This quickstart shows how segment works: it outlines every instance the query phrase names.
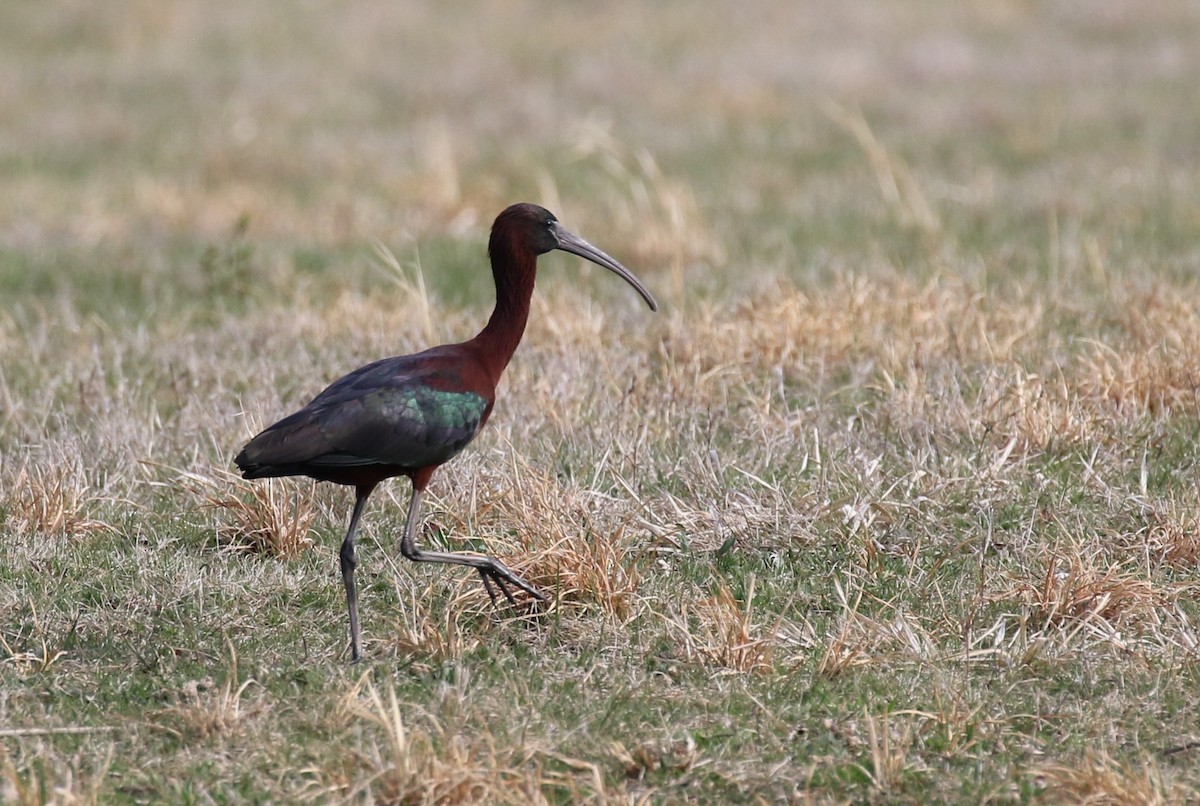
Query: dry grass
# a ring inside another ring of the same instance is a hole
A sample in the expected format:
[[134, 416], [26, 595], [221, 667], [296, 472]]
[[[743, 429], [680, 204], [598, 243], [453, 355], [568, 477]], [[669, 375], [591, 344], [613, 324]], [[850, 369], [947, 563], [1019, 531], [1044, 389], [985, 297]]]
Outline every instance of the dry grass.
[[1079, 387], [1081, 396], [1109, 404], [1122, 413], [1131, 416], [1146, 414], [1153, 416], [1176, 410], [1195, 413], [1200, 385], [1200, 314], [1189, 300], [1172, 296], [1164, 289], [1154, 289], [1147, 293], [1132, 295], [1118, 323], [1123, 343], [1115, 347], [1097, 341], [1081, 359]]
[[436, 599], [435, 589], [441, 582], [433, 579], [423, 588], [400, 589], [399, 574], [396, 579], [396, 595], [403, 607], [394, 626], [385, 629], [385, 643], [397, 658], [421, 658], [417, 665], [423, 669], [432, 669], [435, 665], [459, 660], [480, 648], [486, 640], [484, 635], [463, 628], [463, 622], [472, 611], [478, 612], [482, 607], [465, 583], [475, 578], [468, 578], [460, 587], [460, 593], [449, 606], [437, 613], [430, 604]]
[[1076, 764], [1047, 766], [1029, 772], [1042, 792], [1041, 799], [1050, 803], [1088, 804], [1088, 806], [1161, 806], [1187, 802], [1184, 792], [1168, 784], [1159, 768], [1152, 760], [1146, 759], [1137, 764], [1122, 763], [1103, 753], [1092, 752]]
[[842, 611], [837, 629], [828, 633], [828, 642], [820, 653], [816, 669], [818, 675], [825, 677], [835, 677], [857, 666], [872, 663], [871, 654], [878, 645], [882, 635], [879, 625], [872, 620], [861, 616], [858, 612], [861, 602], [861, 595], [856, 595], [855, 601], [850, 602], [840, 582], [834, 581]]
[[[904, 774], [911, 774], [913, 768], [908, 759], [908, 752], [914, 740], [913, 718], [905, 717], [894, 720], [887, 713], [875, 718], [865, 712], [862, 719], [865, 726], [867, 749], [869, 753], [870, 767], [864, 770], [868, 775], [875, 790], [884, 793], [894, 790]], [[893, 726], [894, 721], [899, 724]]]
[[673, 773], [687, 773], [693, 769], [702, 761], [694, 738], [690, 736], [668, 744], [644, 743], [629, 748], [619, 742], [613, 742], [610, 749], [612, 755], [621, 766], [626, 777], [632, 779], [642, 779], [648, 775], [661, 771]]
[[63, 536], [77, 538], [112, 527], [91, 515], [97, 500], [89, 494], [90, 485], [77, 468], [60, 467], [52, 468], [22, 464], [13, 475], [5, 479], [5, 487], [8, 493], [3, 505], [5, 516], [3, 526], [15, 533], [45, 537]]
[[[453, 540], [476, 536], [487, 541], [488, 550], [538, 587], [555, 592], [551, 608], [569, 603], [591, 607], [625, 620], [632, 611], [642, 573], [640, 560], [632, 553], [627, 531], [628, 511], [636, 502], [562, 483], [529, 463], [516, 449], [511, 449], [507, 473], [495, 480], [495, 485], [485, 491], [473, 483], [469, 519], [434, 502], [430, 519], [448, 531], [454, 549]], [[479, 607], [488, 607], [488, 600], [473, 576], [459, 589]], [[520, 548], [505, 548], [515, 542]]]
[[[372, 743], [368, 754], [358, 760], [364, 774], [343, 793], [351, 800], [367, 795], [371, 802], [385, 804], [457, 804], [461, 803], [540, 804], [553, 802], [546, 795], [557, 790], [572, 799], [604, 798], [605, 792], [599, 770], [591, 764], [521, 746], [500, 748], [501, 741], [485, 732], [466, 732], [412, 706], [400, 704], [393, 689], [388, 689], [385, 697], [365, 676], [346, 699], [346, 712], [382, 737], [382, 743]], [[552, 771], [545, 768], [547, 758], [565, 767], [565, 771]], [[457, 713], [459, 725], [466, 715]], [[444, 696], [455, 697], [454, 689]]]
[[50, 671], [54, 664], [66, 654], [63, 650], [51, 650], [44, 630], [38, 621], [36, 611], [31, 604], [31, 611], [37, 638], [36, 648], [23, 650], [13, 646], [6, 638], [0, 637], [0, 648], [3, 648], [5, 655], [2, 662], [24, 674], [40, 674]]
[[280, 557], [293, 557], [314, 543], [308, 533], [318, 513], [312, 502], [311, 486], [298, 485], [293, 482], [270, 479], [257, 483], [244, 482], [235, 472], [211, 467], [207, 472], [187, 471], [179, 473], [178, 488], [198, 500], [200, 509], [214, 511], [216, 518], [212, 530], [218, 544], [236, 550], [258, 552]]
[[[1200, 316], [1185, 303], [1166, 314], [1158, 332], [1150, 330], [1140, 313], [1116, 324], [1117, 349], [1085, 339], [1083, 352], [1071, 353], [1067, 335], [1051, 326], [1070, 312], [1039, 296], [991, 297], [962, 279], [939, 280], [920, 285], [891, 274], [881, 277], [843, 276], [829, 289], [806, 293], [785, 283], [758, 298], [741, 303], [734, 312], [704, 307], [694, 315], [675, 314], [665, 341], [672, 370], [698, 401], [722, 394], [732, 379], [752, 375], [807, 387], [851, 382], [879, 391], [885, 413], [899, 426], [935, 428], [1006, 442], [1014, 438], [1022, 449], [1034, 451], [1065, 443], [1086, 444], [1112, 432], [1114, 417], [1127, 422], [1174, 413], [1193, 414], [1197, 399], [1192, 358], [1200, 352], [1190, 341], [1200, 330]], [[1120, 307], [1144, 311], [1146, 302], [1133, 287], [1120, 294]], [[763, 399], [764, 413], [786, 415], [773, 400]]]
[[1141, 615], [1157, 610], [1166, 602], [1178, 597], [1178, 592], [1160, 588], [1150, 581], [1114, 566], [1095, 548], [1087, 549], [1093, 553], [1090, 557], [1069, 549], [1047, 558], [1044, 572], [1037, 581], [1017, 583], [1016, 597], [1024, 602], [1031, 625], [1036, 630], [1052, 627], [1082, 628], [1093, 623], [1102, 624], [1115, 632], [1119, 626], [1127, 626]]
[[739, 674], [750, 673], [767, 673], [773, 670], [773, 656], [779, 624], [765, 629], [754, 623], [753, 604], [755, 582], [752, 576], [748, 581], [744, 604], [736, 600], [728, 587], [721, 586], [712, 597], [690, 604], [685, 604], [678, 618], [667, 620], [672, 632], [679, 642], [685, 658]]
[[186, 681], [174, 695], [175, 703], [158, 714], [155, 720], [156, 726], [188, 742], [207, 741], [225, 737], [245, 727], [244, 723], [260, 715], [265, 708], [261, 702], [244, 702], [244, 696], [249, 688], [258, 682], [251, 678], [240, 681], [236, 651], [230, 644], [230, 663], [224, 682], [218, 687], [211, 677]]
[[0, 801], [17, 806], [43, 806], [47, 804], [58, 806], [85, 806], [104, 802], [107, 776], [113, 760], [114, 748], [109, 744], [106, 754], [98, 764], [90, 766], [78, 759], [65, 758], [51, 747], [39, 747], [31, 755], [38, 763], [18, 766], [5, 747], [0, 747]]
[[1185, 501], [1170, 498], [1156, 504], [1149, 514], [1150, 524], [1144, 538], [1147, 546], [1153, 556], [1184, 571], [1195, 568], [1200, 561], [1200, 515], [1195, 497]]

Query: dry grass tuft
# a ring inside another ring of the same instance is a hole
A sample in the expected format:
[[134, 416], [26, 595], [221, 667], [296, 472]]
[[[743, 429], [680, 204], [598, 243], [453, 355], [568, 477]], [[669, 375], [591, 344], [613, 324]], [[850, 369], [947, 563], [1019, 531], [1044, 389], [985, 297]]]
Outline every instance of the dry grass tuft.
[[[537, 586], [554, 592], [557, 603], [574, 602], [594, 605], [622, 620], [632, 614], [642, 577], [641, 560], [634, 556], [626, 532], [632, 515], [625, 511], [635, 503], [560, 481], [545, 470], [534, 466], [510, 447], [511, 467], [484, 499], [476, 489], [475, 528], [481, 537], [501, 542], [517, 535], [523, 549], [499, 553], [501, 559], [510, 554], [519, 558], [510, 567]], [[454, 519], [455, 531], [470, 532], [473, 525], [445, 509], [435, 514], [438, 519]], [[482, 604], [482, 589], [473, 578], [470, 587], [464, 586], [466, 594]]]
[[1015, 438], [1022, 451], [1037, 452], [1054, 445], [1087, 443], [1103, 426], [1097, 423], [1096, 413], [1081, 405], [1077, 395], [1070, 387], [1066, 378], [1059, 372], [1046, 376], [1030, 372], [1017, 365], [992, 369], [985, 378], [978, 406], [979, 415], [972, 417], [974, 427], [980, 433], [994, 433], [1001, 441]]
[[621, 742], [610, 742], [610, 752], [620, 766], [626, 778], [637, 780], [643, 779], [646, 775], [660, 771], [666, 771], [674, 773], [685, 773], [695, 768], [702, 758], [694, 737], [689, 734], [683, 738], [669, 743], [643, 742], [636, 745], [631, 749]]
[[[834, 579], [834, 587], [842, 612], [836, 623], [836, 628], [830, 631], [816, 666], [816, 675], [833, 679], [856, 667], [884, 662], [886, 658], [881, 651], [886, 644], [899, 640], [910, 645], [920, 644], [920, 639], [907, 620], [898, 619], [895, 625], [884, 624], [859, 612], [863, 597], [862, 590], [853, 591], [853, 601], [840, 580]], [[803, 662], [807, 656], [803, 655], [796, 662]]]
[[752, 574], [748, 581], [744, 603], [738, 602], [726, 585], [720, 585], [714, 596], [691, 604], [685, 603], [679, 617], [675, 619], [664, 616], [680, 643], [685, 657], [735, 672], [765, 674], [773, 670], [773, 655], [777, 642], [779, 622], [765, 630], [755, 623], [753, 608], [755, 578]]
[[1090, 806], [1162, 806], [1187, 802], [1185, 792], [1169, 785], [1153, 759], [1145, 758], [1137, 765], [1121, 762], [1100, 751], [1092, 751], [1076, 765], [1058, 764], [1035, 768], [1028, 773], [1042, 790], [1041, 800], [1052, 803], [1086, 804]]
[[66, 653], [60, 650], [51, 650], [44, 631], [41, 626], [34, 609], [33, 618], [40, 646], [37, 651], [16, 649], [0, 634], [0, 646], [7, 655], [0, 662], [14, 667], [22, 674], [40, 674], [49, 671]]
[[1084, 396], [1112, 405], [1119, 412], [1133, 415], [1146, 414], [1156, 416], [1181, 407], [1194, 411], [1200, 401], [1200, 367], [1195, 350], [1200, 349], [1200, 340], [1182, 350], [1173, 345], [1159, 343], [1144, 349], [1120, 350], [1094, 341], [1089, 353], [1080, 360], [1079, 389]]
[[1093, 341], [1089, 352], [1081, 358], [1078, 384], [1082, 395], [1111, 405], [1124, 414], [1157, 416], [1177, 409], [1193, 413], [1200, 410], [1200, 315], [1191, 299], [1159, 291], [1134, 297], [1123, 309], [1121, 340], [1113, 345]]
[[556, 543], [531, 559], [531, 564], [536, 570], [534, 576], [553, 585], [557, 601], [572, 601], [592, 604], [620, 619], [628, 618], [638, 607], [636, 595], [642, 580], [642, 572], [638, 561], [633, 558], [624, 543], [624, 527], [620, 527], [609, 535], [593, 533]]
[[61, 466], [50, 468], [38, 466], [31, 468], [26, 464], [21, 466], [13, 479], [4, 481], [8, 496], [3, 505], [5, 515], [4, 524], [14, 532], [47, 536], [79, 537], [101, 530], [112, 530], [110, 525], [91, 516], [88, 508], [97, 501], [89, 492], [92, 488], [78, 469]]
[[[393, 645], [398, 656], [409, 658], [420, 658], [412, 665], [416, 669], [431, 670], [444, 661], [461, 659], [463, 655], [476, 649], [483, 640], [483, 633], [462, 630], [461, 625], [465, 602], [476, 603], [465, 583], [460, 589], [461, 593], [445, 610], [441, 619], [436, 619], [430, 603], [436, 600], [433, 589], [442, 584], [441, 580], [431, 580], [423, 590], [413, 587], [403, 590], [398, 577], [393, 577], [397, 599], [405, 603], [400, 607], [401, 617], [390, 632], [380, 638], [383, 643]], [[467, 575], [467, 579], [477, 585], [477, 577]]]
[[1105, 626], [1109, 632], [1157, 609], [1169, 599], [1166, 592], [1157, 585], [1141, 576], [1112, 565], [1104, 552], [1095, 549], [1087, 553], [1078, 551], [1056, 552], [1046, 559], [1044, 572], [1037, 581], [1018, 581], [1011, 595], [1021, 600], [1026, 610], [1028, 623], [1036, 630], [1051, 629], [1068, 629], [1073, 633], [1089, 626]]
[[0, 802], [14, 806], [42, 806], [49, 803], [58, 806], [86, 806], [105, 802], [104, 794], [107, 776], [114, 758], [114, 747], [109, 745], [105, 754], [88, 769], [78, 754], [73, 758], [65, 758], [51, 747], [38, 747], [27, 755], [26, 763], [20, 764], [9, 754], [7, 746], [0, 744]]
[[235, 473], [211, 467], [207, 473], [192, 471], [179, 472], [178, 485], [201, 502], [200, 507], [217, 513], [215, 533], [218, 543], [236, 550], [255, 552], [280, 557], [295, 557], [315, 542], [309, 537], [310, 527], [318, 513], [313, 500], [313, 486], [284, 482], [274, 479], [246, 482]]
[[863, 720], [866, 747], [869, 752], [869, 766], [858, 765], [872, 782], [872, 787], [879, 792], [887, 792], [893, 789], [909, 769], [908, 754], [917, 737], [916, 721], [912, 715], [895, 716], [885, 713], [876, 718], [864, 710]]
[[1197, 501], [1194, 497], [1187, 502], [1172, 497], [1153, 506], [1146, 512], [1150, 523], [1144, 539], [1152, 554], [1166, 564], [1185, 570], [1195, 569], [1200, 562], [1200, 513], [1197, 509]]
[[[547, 771], [537, 753], [518, 744], [503, 751], [502, 744], [484, 730], [453, 728], [418, 708], [400, 704], [391, 688], [384, 697], [365, 675], [345, 703], [348, 712], [383, 735], [383, 744], [372, 743], [359, 760], [368, 772], [349, 788], [348, 799], [368, 795], [373, 802], [385, 804], [465, 804], [469, 803], [534, 804], [548, 803], [544, 789], [561, 789], [573, 796], [603, 796], [604, 788], [597, 769], [592, 765], [552, 754], [546, 756], [568, 768], [566, 772]], [[588, 772], [582, 778], [569, 770]]]
[[157, 722], [159, 727], [187, 741], [203, 741], [228, 735], [240, 729], [247, 721], [261, 714], [266, 708], [262, 702], [251, 703], [248, 708], [243, 701], [243, 696], [249, 687], [258, 683], [252, 678], [239, 682], [237, 655], [230, 642], [230, 667], [224, 683], [217, 687], [211, 677], [186, 681], [176, 695], [177, 703], [158, 713], [164, 720]]
[[752, 496], [742, 491], [725, 489], [715, 492], [724, 496], [722, 501], [685, 499], [668, 491], [645, 501], [638, 523], [651, 534], [662, 554], [683, 550], [697, 552], [723, 552], [735, 545], [753, 545], [765, 535], [789, 534], [788, 523], [782, 523], [779, 502], [768, 495]]

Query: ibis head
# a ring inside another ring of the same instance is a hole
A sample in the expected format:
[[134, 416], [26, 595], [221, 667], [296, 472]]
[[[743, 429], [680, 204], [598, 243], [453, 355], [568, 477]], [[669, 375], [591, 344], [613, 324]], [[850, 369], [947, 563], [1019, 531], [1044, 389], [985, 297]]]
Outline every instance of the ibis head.
[[510, 206], [498, 216], [493, 226], [489, 250], [494, 262], [506, 251], [504, 247], [531, 249], [536, 256], [555, 250], [560, 250], [576, 255], [605, 268], [621, 277], [637, 291], [653, 312], [659, 309], [654, 298], [633, 273], [611, 256], [565, 228], [549, 210], [533, 204], [523, 203]]

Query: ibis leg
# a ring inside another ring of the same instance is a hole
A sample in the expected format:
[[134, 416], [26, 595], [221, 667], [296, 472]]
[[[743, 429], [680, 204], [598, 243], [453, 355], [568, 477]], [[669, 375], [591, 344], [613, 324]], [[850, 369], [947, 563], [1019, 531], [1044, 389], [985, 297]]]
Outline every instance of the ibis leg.
[[370, 491], [358, 490], [348, 530], [339, 552], [342, 577], [346, 593], [350, 624], [352, 660], [358, 662], [362, 656], [360, 627], [357, 606], [357, 596], [354, 575], [356, 564], [355, 537], [359, 522]]
[[515, 602], [507, 585], [517, 587], [539, 601], [545, 601], [545, 597], [533, 586], [498, 561], [490, 557], [472, 554], [421, 550], [415, 544], [415, 534], [420, 521], [419, 512], [422, 490], [414, 487], [401, 544], [401, 552], [404, 557], [415, 562], [430, 562], [459, 565], [476, 568], [491, 599], [495, 603], [497, 599], [492, 583], [498, 587], [510, 603]]

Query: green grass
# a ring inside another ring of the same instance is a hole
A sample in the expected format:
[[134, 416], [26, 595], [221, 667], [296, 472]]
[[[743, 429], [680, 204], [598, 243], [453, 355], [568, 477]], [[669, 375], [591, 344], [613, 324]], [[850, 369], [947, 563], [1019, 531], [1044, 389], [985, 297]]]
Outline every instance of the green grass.
[[[1200, 589], [1199, 585], [1200, 338], [1197, 12], [1186, 1], [1076, 9], [1015, 3], [765, 4], [697, 13], [685, 4], [535, 4], [439, 7], [369, 3], [331, 9], [135, 4], [117, 13], [86, 2], [0, 8], [0, 97], [9, 119], [0, 153], [0, 613], [0, 801], [18, 803], [339, 801], [392, 803], [985, 802], [1187, 803], [1200, 798]], [[347, 490], [300, 481], [245, 484], [229, 472], [246, 438], [360, 363], [474, 335], [493, 301], [484, 252], [491, 217], [513, 200], [535, 200], [635, 270], [663, 305], [657, 317], [610, 275], [561, 254], [544, 257], [530, 323], [484, 435], [433, 480], [422, 543], [497, 555], [551, 595], [547, 609], [493, 609], [475, 577], [398, 556], [408, 482], [391, 482], [372, 496], [358, 550], [365, 662], [350, 665], [337, 553], [352, 498]]]

